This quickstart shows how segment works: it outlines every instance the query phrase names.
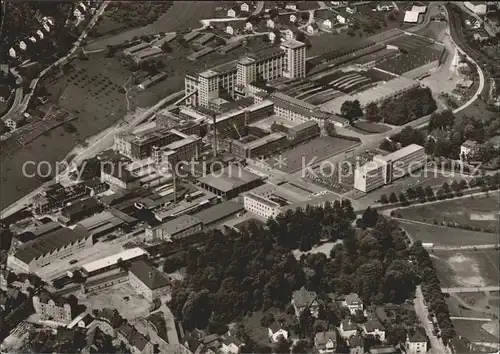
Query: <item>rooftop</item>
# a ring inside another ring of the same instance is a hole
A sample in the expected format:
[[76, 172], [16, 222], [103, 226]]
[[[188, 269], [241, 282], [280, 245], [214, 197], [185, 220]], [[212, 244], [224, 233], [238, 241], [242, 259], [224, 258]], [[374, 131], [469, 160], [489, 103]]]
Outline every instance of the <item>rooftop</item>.
[[90, 236], [88, 233], [79, 232], [66, 228], [62, 228], [21, 245], [15, 253], [15, 257], [28, 264], [33, 260], [52, 252], [86, 238]]
[[195, 214], [193, 216], [201, 221], [204, 225], [208, 225], [213, 223], [228, 216], [235, 214], [244, 210], [243, 205], [233, 201], [228, 201], [221, 203], [217, 204], [209, 208]]
[[284, 51], [281, 48], [277, 47], [270, 47], [254, 53], [252, 53], [248, 55], [249, 57], [254, 59], [257, 61], [265, 60], [276, 56], [283, 55], [284, 55]]
[[290, 49], [295, 49], [300, 48], [305, 46], [305, 43], [292, 39], [288, 40], [287, 40], [281, 43], [281, 47], [284, 47]]
[[306, 290], [305, 287], [300, 288], [302, 289], [293, 292], [292, 296], [294, 303], [295, 307], [306, 307], [310, 305], [317, 298], [317, 294], [315, 292], [311, 292]]
[[270, 143], [274, 141], [282, 139], [286, 137], [286, 134], [279, 132], [273, 132], [273, 133], [249, 142], [245, 144], [246, 148], [251, 150]]
[[153, 290], [161, 288], [170, 285], [170, 280], [167, 275], [163, 273], [152, 267], [144, 261], [141, 260], [136, 262], [130, 267], [129, 272], [133, 274], [150, 289]]
[[326, 332], [320, 332], [316, 333], [315, 338], [315, 342], [320, 346], [324, 346], [330, 340], [332, 340], [334, 342], [336, 342], [336, 337], [337, 339], [336, 332], [334, 331], [328, 331]]
[[157, 227], [165, 232], [170, 235], [174, 235], [188, 229], [192, 228], [192, 227], [201, 223], [202, 222], [193, 216], [184, 214], [172, 220], [166, 222], [162, 224]]
[[384, 156], [378, 155], [377, 154], [377, 159], [383, 161], [396, 161], [408, 155], [418, 151], [424, 151], [424, 148], [421, 146], [416, 144], [412, 144], [396, 151]]
[[142, 249], [138, 247], [135, 248], [132, 248], [98, 260], [88, 263], [83, 265], [82, 268], [89, 273], [91, 273], [97, 270], [112, 266], [117, 264], [119, 259], [125, 261], [136, 258], [142, 256], [149, 254]]
[[221, 170], [201, 178], [198, 180], [202, 183], [224, 192], [228, 192], [239, 187], [244, 185], [261, 179], [262, 178], [244, 169], [237, 165], [230, 165]]

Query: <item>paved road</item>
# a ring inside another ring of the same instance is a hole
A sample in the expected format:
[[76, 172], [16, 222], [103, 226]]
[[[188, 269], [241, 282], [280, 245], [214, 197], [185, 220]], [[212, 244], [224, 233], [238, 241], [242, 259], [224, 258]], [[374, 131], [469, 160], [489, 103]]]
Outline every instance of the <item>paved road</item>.
[[448, 294], [457, 293], [469, 293], [487, 291], [500, 291], [500, 286], [489, 286], [485, 287], [480, 287], [466, 288], [462, 287], [444, 288], [441, 289], [443, 293], [450, 293]]
[[432, 348], [427, 352], [430, 354], [441, 354], [448, 353], [447, 349], [444, 345], [442, 341], [433, 334], [434, 326], [432, 323], [430, 323], [428, 311], [424, 304], [424, 299], [420, 284], [416, 289], [416, 297], [414, 301], [414, 306], [417, 316], [424, 327]]
[[257, 4], [256, 8], [252, 14], [252, 16], [256, 16], [260, 15], [260, 14], [264, 9], [265, 2], [263, 1], [258, 1]]

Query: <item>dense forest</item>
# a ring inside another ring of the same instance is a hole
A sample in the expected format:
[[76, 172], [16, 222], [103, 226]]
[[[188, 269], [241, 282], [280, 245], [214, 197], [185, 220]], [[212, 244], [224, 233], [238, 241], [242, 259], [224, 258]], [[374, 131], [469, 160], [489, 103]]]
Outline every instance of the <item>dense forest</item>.
[[[303, 286], [320, 294], [332, 293], [343, 294], [356, 291], [367, 304], [400, 303], [413, 297], [417, 280], [415, 271], [408, 259], [407, 239], [396, 223], [378, 215], [377, 211], [368, 209], [357, 223], [357, 229], [352, 226], [355, 216], [349, 201], [345, 200], [320, 207], [308, 207], [304, 210], [288, 211], [274, 219], [269, 220], [266, 227], [251, 225], [240, 233], [229, 232], [227, 236], [215, 231], [207, 235], [207, 241], [203, 251], [192, 247], [186, 251], [183, 263], [187, 268], [188, 276], [181, 282], [174, 284], [170, 307], [175, 316], [182, 319], [186, 329], [207, 328], [211, 331], [251, 312], [275, 307], [283, 309], [290, 303], [292, 292]], [[304, 255], [297, 261], [290, 251], [298, 248], [305, 252], [321, 240], [335, 241], [341, 240], [332, 250], [329, 257], [323, 254]]]

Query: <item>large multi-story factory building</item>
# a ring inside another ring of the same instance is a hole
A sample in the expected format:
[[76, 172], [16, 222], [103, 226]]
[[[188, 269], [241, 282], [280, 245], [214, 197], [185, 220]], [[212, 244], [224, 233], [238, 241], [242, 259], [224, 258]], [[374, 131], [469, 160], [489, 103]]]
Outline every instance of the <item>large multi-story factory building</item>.
[[412, 172], [421, 168], [425, 165], [426, 160], [426, 156], [424, 148], [416, 144], [412, 144], [385, 156], [379, 155], [374, 156], [373, 160], [362, 166], [356, 168], [355, 172], [354, 187], [364, 192], [368, 192], [379, 187], [392, 182], [392, 181], [405, 176]]
[[293, 40], [289, 40], [282, 43], [280, 48], [275, 47], [251, 54], [238, 60], [202, 72], [197, 75], [186, 75], [185, 84], [186, 104], [195, 106], [210, 107], [210, 102], [222, 96], [226, 95], [232, 98], [250, 96], [249, 87], [251, 83], [260, 80], [274, 80], [281, 77], [292, 79], [305, 77], [306, 48], [304, 43]]

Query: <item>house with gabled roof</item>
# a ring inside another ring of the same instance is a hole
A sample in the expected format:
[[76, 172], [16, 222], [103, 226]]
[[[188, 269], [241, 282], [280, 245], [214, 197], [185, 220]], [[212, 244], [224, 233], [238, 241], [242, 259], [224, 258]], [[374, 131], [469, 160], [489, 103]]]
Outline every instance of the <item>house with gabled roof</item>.
[[234, 35], [238, 32], [246, 28], [246, 22], [244, 21], [235, 21], [227, 24], [225, 28], [225, 32], [230, 35]]
[[369, 319], [368, 321], [361, 326], [365, 335], [372, 335], [376, 338], [378, 338], [382, 341], [385, 341], [385, 328], [378, 320], [374, 319]]
[[235, 18], [239, 15], [241, 11], [240, 7], [236, 6], [235, 6], [228, 10], [227, 15], [229, 17]]
[[339, 329], [340, 334], [344, 339], [348, 339], [357, 334], [358, 330], [358, 325], [350, 319], [346, 319], [342, 321], [341, 322]]
[[170, 293], [171, 285], [170, 279], [167, 275], [146, 263], [145, 261], [139, 260], [131, 265], [129, 272], [129, 283], [138, 293], [142, 295], [151, 302], [163, 295]]
[[285, 329], [283, 328], [282, 323], [278, 321], [274, 321], [273, 323], [269, 325], [268, 330], [268, 335], [270, 339], [273, 343], [277, 343], [280, 339], [282, 337], [287, 340], [289, 335], [289, 332]]
[[350, 354], [364, 354], [364, 338], [358, 334], [355, 334], [348, 339], [347, 342], [350, 352]]
[[318, 33], [319, 29], [319, 28], [318, 24], [314, 22], [314, 23], [309, 24], [307, 27], [307, 32], [310, 34], [314, 34]]
[[414, 331], [414, 333], [410, 335], [407, 335], [407, 340], [406, 338], [405, 346], [407, 354], [413, 354], [426, 353], [427, 351], [427, 339], [425, 335], [423, 333], [422, 329], [418, 328]]
[[354, 293], [350, 293], [350, 294], [345, 295], [343, 300], [342, 303], [343, 306], [348, 308], [351, 314], [351, 315], [355, 315], [358, 310], [363, 311], [364, 309], [363, 303], [359, 297], [358, 294]]
[[315, 334], [314, 343], [316, 348], [320, 354], [327, 354], [334, 353], [336, 349], [337, 345], [337, 331], [327, 331], [325, 332], [319, 332]]
[[222, 341], [221, 352], [225, 354], [238, 354], [243, 346], [246, 344], [242, 342], [242, 341], [234, 337], [230, 336], [228, 336]]
[[319, 309], [320, 304], [318, 300], [317, 294], [315, 292], [307, 291], [304, 286], [301, 289], [293, 292], [292, 297], [291, 303], [293, 306], [297, 317], [300, 317], [300, 315], [304, 310], [309, 309], [313, 317], [317, 317]]

